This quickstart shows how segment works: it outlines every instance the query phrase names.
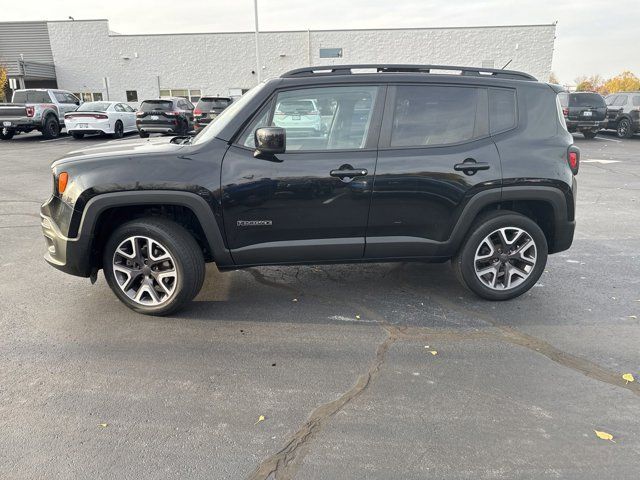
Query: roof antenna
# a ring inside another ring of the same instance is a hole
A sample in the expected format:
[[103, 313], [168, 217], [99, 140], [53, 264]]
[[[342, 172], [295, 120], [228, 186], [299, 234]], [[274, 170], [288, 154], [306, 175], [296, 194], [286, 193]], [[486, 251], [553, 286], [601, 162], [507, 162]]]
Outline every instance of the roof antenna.
[[513, 60], [514, 59], [510, 59], [501, 69], [502, 70], [504, 70]]

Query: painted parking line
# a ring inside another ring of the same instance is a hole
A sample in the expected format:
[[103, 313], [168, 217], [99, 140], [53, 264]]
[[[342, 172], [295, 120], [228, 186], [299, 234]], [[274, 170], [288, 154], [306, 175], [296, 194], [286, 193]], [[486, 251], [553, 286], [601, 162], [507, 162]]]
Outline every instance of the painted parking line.
[[595, 136], [597, 137], [593, 137], [597, 140], [604, 141], [610, 141], [618, 143], [622, 143], [622, 140], [615, 139], [611, 138], [606, 138]]
[[603, 164], [620, 163], [620, 161], [618, 160], [595, 159], [590, 159], [588, 160], [581, 160], [580, 163], [596, 163]]
[[44, 140], [40, 140], [39, 143], [43, 143], [52, 142], [63, 140], [68, 140], [68, 137], [61, 137], [52, 139]]

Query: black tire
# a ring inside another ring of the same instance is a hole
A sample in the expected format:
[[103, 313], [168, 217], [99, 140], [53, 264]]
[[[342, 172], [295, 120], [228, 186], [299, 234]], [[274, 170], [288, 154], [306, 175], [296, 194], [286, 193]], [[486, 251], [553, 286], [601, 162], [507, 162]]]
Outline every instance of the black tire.
[[121, 139], [124, 135], [124, 130], [123, 123], [119, 120], [115, 122], [114, 129], [114, 133], [112, 134], [112, 138], [117, 139]]
[[586, 140], [587, 139], [591, 139], [595, 138], [598, 132], [590, 131], [584, 131], [582, 132]]
[[[125, 223], [114, 230], [110, 236], [103, 251], [103, 268], [106, 280], [113, 292], [123, 303], [136, 312], [149, 315], [165, 315], [175, 312], [193, 299], [201, 289], [205, 275], [205, 264], [202, 250], [192, 235], [180, 225], [168, 219], [160, 218], [142, 218]], [[144, 305], [134, 300], [121, 289], [114, 273], [114, 255], [119, 245], [128, 238], [133, 236], [142, 236], [147, 237], [160, 244], [171, 256], [177, 276], [173, 293], [160, 304], [153, 306]]]
[[[528, 217], [515, 212], [503, 210], [493, 212], [478, 219], [470, 229], [466, 240], [452, 261], [454, 271], [459, 281], [477, 295], [485, 299], [495, 301], [509, 300], [521, 295], [530, 289], [539, 279], [545, 268], [548, 254], [548, 247], [545, 235], [538, 225]], [[504, 227], [513, 227], [523, 230], [535, 242], [536, 256], [536, 261], [527, 278], [518, 285], [510, 289], [496, 290], [484, 284], [476, 274], [475, 265], [475, 258], [476, 252], [485, 238], [493, 232]]]
[[627, 118], [622, 118], [618, 123], [616, 131], [618, 138], [629, 138], [633, 137], [633, 132], [630, 120]]
[[84, 133], [74, 132], [71, 133], [71, 134], [74, 139], [82, 139], [84, 137]]
[[60, 133], [60, 127], [58, 122], [56, 118], [52, 115], [48, 115], [44, 120], [42, 130], [42, 134], [45, 139], [50, 139], [57, 138]]
[[3, 140], [10, 140], [14, 137], [15, 133], [15, 131], [11, 129], [5, 128], [1, 128], [0, 131], [0, 139]]
[[143, 132], [140, 131], [139, 134], [140, 137], [143, 138], [147, 138], [149, 137], [149, 133]]

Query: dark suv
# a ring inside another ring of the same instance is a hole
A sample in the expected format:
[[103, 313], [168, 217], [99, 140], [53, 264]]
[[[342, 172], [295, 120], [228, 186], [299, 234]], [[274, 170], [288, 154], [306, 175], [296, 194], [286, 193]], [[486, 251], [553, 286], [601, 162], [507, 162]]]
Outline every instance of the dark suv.
[[[456, 274], [466, 286], [484, 299], [510, 300], [532, 288], [544, 270], [548, 253], [563, 251], [571, 246], [575, 224], [575, 198], [579, 153], [565, 125], [556, 87], [516, 71], [455, 67], [396, 65], [305, 67], [260, 84], [230, 106], [196, 137], [163, 144], [134, 145], [106, 153], [101, 149], [76, 152], [53, 163], [54, 192], [41, 209], [47, 261], [61, 271], [94, 279], [101, 268], [113, 292], [129, 307], [144, 314], [168, 314], [193, 299], [203, 284], [206, 262], [215, 262], [221, 271], [259, 265], [409, 261], [443, 262], [451, 259]], [[273, 124], [280, 104], [312, 99], [321, 113], [322, 131], [313, 136]]]
[[193, 130], [194, 122], [194, 107], [192, 103], [185, 98], [177, 97], [163, 98], [143, 101], [137, 114], [136, 123], [140, 137], [147, 138], [150, 133], [159, 133], [183, 136]]
[[203, 96], [197, 103], [194, 111], [195, 123], [195, 130], [197, 132], [205, 127], [214, 119], [226, 108], [232, 103], [232, 99], [228, 97], [219, 97]]
[[576, 92], [574, 93], [561, 93], [559, 97], [566, 123], [569, 132], [579, 132], [583, 134], [585, 138], [590, 139], [594, 138], [600, 130], [605, 128], [607, 123], [607, 107], [604, 99], [600, 94], [593, 92]]
[[608, 115], [606, 129], [615, 130], [619, 138], [630, 138], [636, 133], [640, 133], [640, 92], [621, 92], [614, 94], [608, 95], [605, 100], [608, 107]]

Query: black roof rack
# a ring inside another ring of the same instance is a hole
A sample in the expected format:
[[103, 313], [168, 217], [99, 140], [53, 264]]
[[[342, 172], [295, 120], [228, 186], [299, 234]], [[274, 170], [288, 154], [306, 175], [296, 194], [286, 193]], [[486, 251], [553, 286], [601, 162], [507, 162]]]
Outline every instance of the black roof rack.
[[401, 64], [354, 64], [352, 65], [340, 65], [314, 66], [296, 69], [287, 72], [281, 75], [281, 78], [286, 78], [312, 76], [341, 75], [348, 75], [358, 73], [353, 70], [374, 70], [378, 73], [439, 73], [456, 74], [467, 76], [484, 76], [522, 80], [537, 81], [535, 77], [523, 72], [516, 71], [477, 67], [467, 67], [444, 65], [423, 65]]

